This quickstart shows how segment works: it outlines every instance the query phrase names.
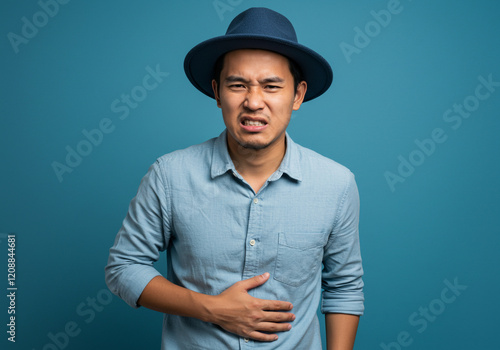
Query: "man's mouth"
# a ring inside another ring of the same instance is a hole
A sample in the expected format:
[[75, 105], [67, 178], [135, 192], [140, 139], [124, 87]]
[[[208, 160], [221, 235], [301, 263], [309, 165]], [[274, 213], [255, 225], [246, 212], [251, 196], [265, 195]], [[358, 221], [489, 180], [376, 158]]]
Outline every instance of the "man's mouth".
[[257, 117], [246, 116], [241, 119], [240, 123], [241, 127], [248, 132], [260, 132], [266, 129], [268, 125], [267, 121], [263, 118]]
[[267, 124], [261, 121], [245, 119], [246, 120], [243, 120], [242, 124], [246, 126], [263, 126]]

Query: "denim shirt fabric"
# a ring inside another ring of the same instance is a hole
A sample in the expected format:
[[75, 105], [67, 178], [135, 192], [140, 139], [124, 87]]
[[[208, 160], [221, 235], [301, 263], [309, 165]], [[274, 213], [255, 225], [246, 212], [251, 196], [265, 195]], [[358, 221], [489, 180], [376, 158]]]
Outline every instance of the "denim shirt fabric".
[[106, 281], [111, 291], [135, 308], [140, 294], [152, 278], [160, 274], [152, 265], [159, 259], [161, 251], [166, 251], [167, 263], [167, 278], [174, 283], [197, 292], [212, 295], [219, 294], [236, 282], [266, 272], [272, 277], [264, 284], [248, 292], [257, 298], [290, 301], [294, 306], [292, 312], [297, 316], [290, 331], [278, 333], [279, 339], [274, 342], [258, 342], [246, 339], [225, 331], [218, 326], [195, 319], [165, 314], [163, 324], [162, 349], [301, 349], [310, 350], [321, 349], [320, 327], [316, 312], [322, 295], [321, 312], [363, 315], [364, 303], [361, 260], [358, 233], [359, 209], [359, 196], [353, 174], [346, 168], [337, 163], [295, 143], [286, 135], [286, 153], [280, 166], [256, 194], [251, 187], [237, 172], [227, 150], [225, 130], [219, 137], [191, 147], [164, 155], [153, 164], [142, 180], [136, 196], [131, 202], [128, 213], [111, 249], [106, 270]]

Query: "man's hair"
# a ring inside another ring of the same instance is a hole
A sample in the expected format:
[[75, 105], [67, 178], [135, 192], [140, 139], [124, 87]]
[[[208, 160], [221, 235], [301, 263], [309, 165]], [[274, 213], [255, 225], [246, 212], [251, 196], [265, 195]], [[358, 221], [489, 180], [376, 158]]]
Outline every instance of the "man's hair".
[[[285, 56], [289, 63], [289, 68], [294, 80], [294, 92], [297, 93], [297, 88], [299, 83], [304, 80], [302, 74], [300, 67], [291, 59]], [[225, 54], [222, 54], [217, 60], [214, 66], [214, 72], [213, 79], [216, 80], [218, 92], [220, 88], [220, 76], [223, 69]]]

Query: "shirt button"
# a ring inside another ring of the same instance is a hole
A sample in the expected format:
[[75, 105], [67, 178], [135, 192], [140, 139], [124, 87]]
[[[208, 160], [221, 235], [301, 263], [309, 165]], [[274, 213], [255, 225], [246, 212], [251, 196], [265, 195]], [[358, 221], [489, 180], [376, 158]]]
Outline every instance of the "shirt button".
[[253, 246], [254, 246], [256, 242], [253, 238], [251, 241], [250, 239], [250, 245]]
[[254, 198], [253, 202], [255, 203], [253, 204], [257, 204], [259, 202], [258, 198]]
[[244, 341], [248, 343], [249, 341], [249, 339], [248, 338], [244, 338]]

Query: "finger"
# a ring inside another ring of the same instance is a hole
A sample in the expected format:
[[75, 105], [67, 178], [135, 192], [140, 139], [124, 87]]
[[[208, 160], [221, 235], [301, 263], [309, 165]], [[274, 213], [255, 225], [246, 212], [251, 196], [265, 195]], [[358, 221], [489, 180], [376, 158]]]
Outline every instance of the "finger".
[[282, 332], [289, 331], [292, 327], [292, 325], [287, 323], [260, 322], [256, 329], [256, 330], [250, 333], [249, 337], [255, 340], [262, 341], [268, 341], [266, 342], [274, 341], [278, 339], [278, 335], [273, 332]]
[[254, 331], [250, 333], [248, 337], [254, 340], [255, 340], [263, 342], [270, 342], [278, 340], [278, 338], [279, 338], [277, 334], [271, 334], [263, 333], [256, 331]]
[[249, 290], [257, 287], [265, 283], [269, 278], [270, 274], [267, 272], [263, 274], [256, 276], [253, 277], [239, 282], [242, 287], [246, 290]]
[[257, 325], [256, 330], [262, 332], [270, 333], [281, 332], [289, 331], [292, 327], [292, 325], [288, 323], [284, 323], [266, 322], [262, 322]]
[[293, 313], [273, 312], [265, 312], [263, 318], [262, 316], [262, 321], [275, 323], [288, 322], [294, 321], [296, 317]]
[[293, 309], [293, 304], [289, 302], [285, 301], [275, 300], [269, 300], [261, 299], [261, 300], [263, 304], [262, 310], [269, 311], [288, 311]]

